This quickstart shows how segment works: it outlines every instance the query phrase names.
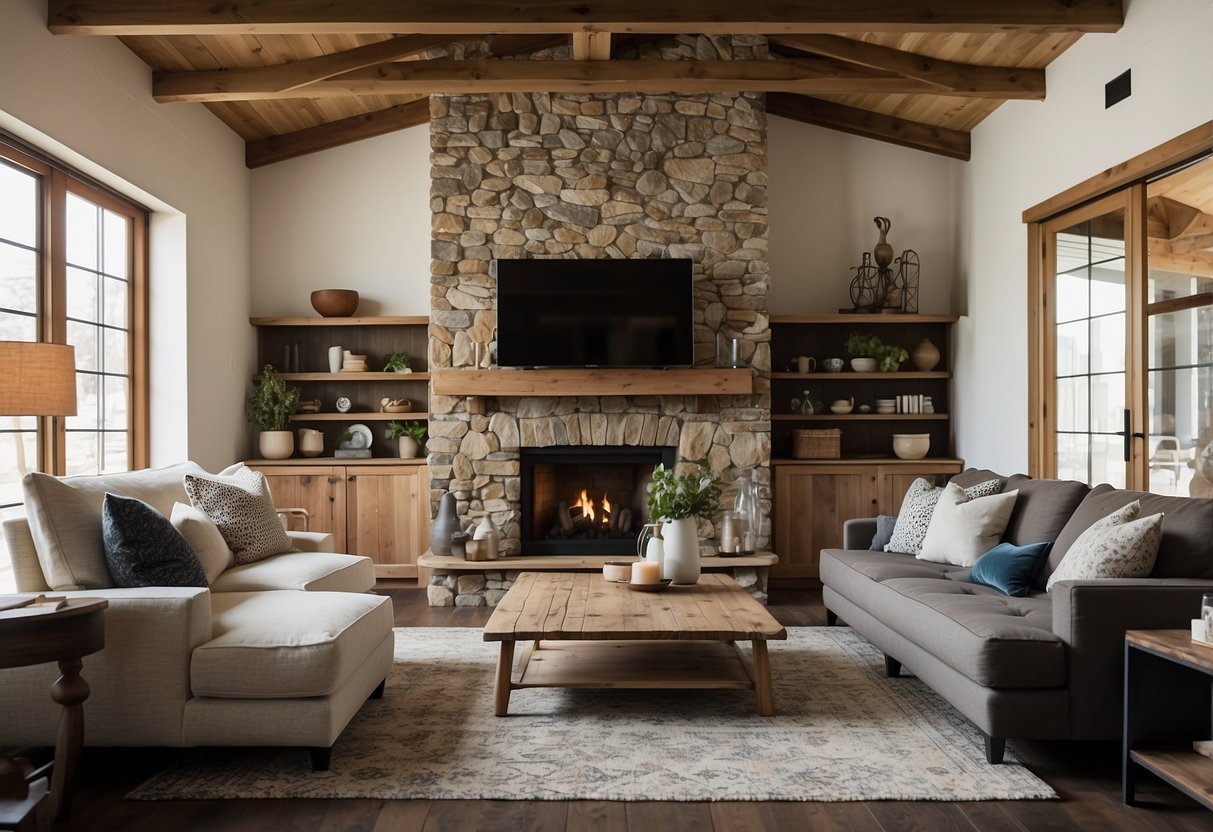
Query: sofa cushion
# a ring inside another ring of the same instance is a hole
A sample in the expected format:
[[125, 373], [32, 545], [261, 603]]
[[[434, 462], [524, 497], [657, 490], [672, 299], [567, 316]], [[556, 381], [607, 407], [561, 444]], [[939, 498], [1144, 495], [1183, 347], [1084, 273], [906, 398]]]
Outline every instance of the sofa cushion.
[[186, 540], [166, 517], [141, 500], [106, 493], [103, 504], [103, 543], [107, 566], [117, 587], [171, 586], [176, 587], [207, 587], [207, 577], [197, 556]]
[[1136, 501], [1098, 521], [1079, 536], [1048, 580], [1047, 589], [1051, 591], [1057, 581], [1117, 578], [1142, 578], [1149, 575], [1155, 562], [1161, 537], [1162, 513], [1138, 519], [1140, 504]]
[[208, 584], [212, 584], [221, 574], [233, 564], [233, 556], [217, 527], [204, 512], [190, 505], [178, 502], [174, 504], [170, 520], [173, 525], [184, 537], [197, 556], [207, 577]]
[[283, 698], [325, 696], [333, 692], [353, 673], [393, 629], [392, 601], [384, 596], [339, 592], [264, 591], [212, 593], [213, 639], [194, 649], [190, 664], [190, 682], [193, 695], [226, 698]]
[[168, 467], [99, 476], [57, 477], [40, 473], [27, 473], [22, 481], [25, 507], [40, 566], [50, 589], [57, 591], [106, 588], [114, 586], [105, 561], [102, 533], [102, 511], [106, 492], [142, 500], [164, 515], [170, 515], [174, 502], [187, 500], [182, 481], [185, 474], [203, 472], [200, 467], [191, 462]]
[[1044, 563], [1050, 544], [1046, 542], [1017, 546], [1004, 542], [982, 555], [973, 566], [968, 577], [970, 582], [992, 587], [1009, 596], [1016, 597], [1026, 597], [1031, 589], [1033, 579]]
[[940, 496], [918, 555], [919, 559], [953, 564], [962, 567], [969, 567], [982, 555], [1000, 542], [1019, 493], [1012, 491], [972, 499], [959, 485], [950, 482]]
[[[919, 553], [937, 503], [944, 489], [934, 486], [924, 478], [916, 478], [907, 490], [896, 522], [891, 540], [885, 547], [885, 551], [917, 555]], [[1001, 490], [1002, 482], [996, 479], [980, 483], [964, 489], [964, 494], [971, 499], [997, 493]]]
[[987, 469], [969, 468], [952, 476], [948, 481], [956, 484], [963, 488], [967, 488], [994, 480], [1000, 481], [1000, 491], [1006, 483], [1007, 477]]
[[191, 474], [185, 477], [185, 487], [191, 503], [206, 513], [218, 528], [238, 564], [250, 563], [272, 555], [295, 550], [274, 508], [264, 473], [241, 467], [230, 477]]
[[236, 566], [223, 572], [211, 585], [213, 592], [245, 592], [263, 590], [289, 590], [365, 592], [375, 585], [373, 561], [365, 556], [331, 553], [307, 552], [293, 552], [273, 556], [252, 563]]
[[1086, 483], [1068, 480], [1033, 479], [1025, 475], [1017, 474], [1009, 478], [1005, 486], [1005, 490], [1017, 490], [1019, 494], [1003, 540], [1016, 546], [1024, 546], [1035, 543], [1055, 541], [1069, 519], [1091, 489]]
[[1142, 516], [1163, 513], [1161, 542], [1151, 577], [1164, 578], [1213, 578], [1213, 506], [1213, 499], [1166, 496], [1114, 488], [1102, 483], [1089, 492], [1059, 535], [1047, 563], [1046, 578], [1054, 571], [1078, 537], [1097, 520], [1136, 500], [1140, 501]]

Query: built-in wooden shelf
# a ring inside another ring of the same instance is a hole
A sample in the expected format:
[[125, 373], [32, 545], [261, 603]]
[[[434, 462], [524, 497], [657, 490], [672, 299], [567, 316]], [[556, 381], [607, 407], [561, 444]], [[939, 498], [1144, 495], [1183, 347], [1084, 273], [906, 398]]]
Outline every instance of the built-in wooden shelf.
[[960, 316], [947, 314], [905, 314], [895, 313], [883, 314], [861, 313], [827, 313], [823, 314], [789, 315], [772, 315], [769, 322], [773, 324], [844, 324], [853, 323], [857, 325], [894, 324], [956, 323]]
[[[310, 373], [277, 373], [278, 377], [285, 381], [308, 382], [367, 382], [380, 381], [403, 382], [427, 382], [430, 377], [429, 373], [418, 372], [412, 373], [374, 372], [344, 372], [332, 373], [324, 372]], [[257, 373], [253, 381], [259, 380], [261, 376]]]
[[882, 466], [897, 465], [903, 465], [909, 467], [920, 467], [927, 463], [934, 464], [945, 464], [964, 465], [964, 460], [953, 458], [927, 457], [916, 460], [907, 460], [894, 457], [885, 457], [863, 457], [832, 459], [814, 459], [774, 458], [770, 461], [772, 466], [783, 465], [824, 465], [835, 466], [839, 465], [866, 466], [878, 465]]
[[309, 458], [293, 458], [272, 460], [266, 459], [254, 459], [246, 460], [246, 464], [252, 466], [281, 466], [296, 467], [319, 466], [333, 467], [338, 466], [421, 466], [427, 464], [426, 456], [414, 458], [379, 457], [365, 458], [338, 458], [331, 456], [320, 456]]
[[796, 372], [771, 372], [771, 379], [833, 380], [866, 380], [893, 381], [906, 380], [951, 379], [952, 373], [944, 371], [930, 371], [878, 372], [864, 373], [849, 371], [844, 371], [839, 373], [823, 372], [815, 372], [804, 374]]
[[382, 316], [336, 317], [276, 316], [268, 317], [249, 317], [250, 324], [254, 326], [310, 326], [323, 327], [346, 326], [387, 326], [410, 325], [429, 325], [429, 316]]
[[[629, 561], [634, 559], [627, 556], [615, 555], [600, 555], [568, 556], [560, 555], [516, 556], [484, 561], [470, 561], [460, 558], [436, 555], [428, 550], [417, 559], [418, 566], [447, 571], [525, 570], [530, 571], [553, 571], [600, 570], [606, 562]], [[755, 554], [732, 557], [701, 557], [700, 564], [702, 569], [715, 569], [739, 567], [768, 567], [778, 563], [778, 558], [774, 553], [760, 552]]]
[[851, 413], [849, 414], [817, 414], [809, 415], [787, 414], [775, 414], [771, 416], [772, 421], [908, 421], [947, 420], [948, 414], [944, 413], [895, 414], [859, 413]]
[[309, 414], [295, 414], [291, 416], [291, 422], [332, 421], [348, 421], [352, 422], [373, 421], [406, 421], [410, 420], [427, 421], [429, 417], [428, 413], [420, 412], [392, 413], [370, 412], [359, 412], [337, 413], [324, 412]]
[[523, 370], [507, 369], [431, 370], [433, 394], [454, 396], [583, 396], [660, 395], [749, 395], [753, 390], [751, 369], [684, 368], [678, 369], [549, 369]]

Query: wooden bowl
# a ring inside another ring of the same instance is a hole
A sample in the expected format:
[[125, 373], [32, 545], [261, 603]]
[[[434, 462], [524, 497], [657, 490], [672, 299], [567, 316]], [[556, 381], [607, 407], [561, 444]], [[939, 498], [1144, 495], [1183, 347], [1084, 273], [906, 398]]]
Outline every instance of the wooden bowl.
[[358, 291], [346, 289], [323, 289], [313, 291], [310, 297], [313, 308], [323, 317], [348, 317], [354, 314], [360, 301]]

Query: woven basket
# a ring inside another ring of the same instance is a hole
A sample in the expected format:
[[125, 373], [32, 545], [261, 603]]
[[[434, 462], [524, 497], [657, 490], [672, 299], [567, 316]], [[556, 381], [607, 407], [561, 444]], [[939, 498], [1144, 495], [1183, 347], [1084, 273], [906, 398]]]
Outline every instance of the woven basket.
[[834, 429], [798, 429], [792, 431], [793, 438], [792, 457], [796, 459], [840, 459], [841, 429]]

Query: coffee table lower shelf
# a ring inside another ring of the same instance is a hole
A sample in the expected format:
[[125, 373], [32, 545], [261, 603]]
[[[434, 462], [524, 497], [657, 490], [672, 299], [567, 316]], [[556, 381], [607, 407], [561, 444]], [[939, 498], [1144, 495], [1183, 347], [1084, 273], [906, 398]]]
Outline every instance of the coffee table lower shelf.
[[677, 640], [535, 641], [528, 645], [515, 671], [513, 666], [515, 640], [502, 641], [497, 673], [495, 711], [497, 716], [507, 716], [510, 693], [517, 689], [548, 687], [594, 689], [702, 690], [721, 689], [755, 690], [759, 715], [770, 716], [773, 712], [767, 644], [761, 640], [752, 641], [752, 659], [734, 642]]

